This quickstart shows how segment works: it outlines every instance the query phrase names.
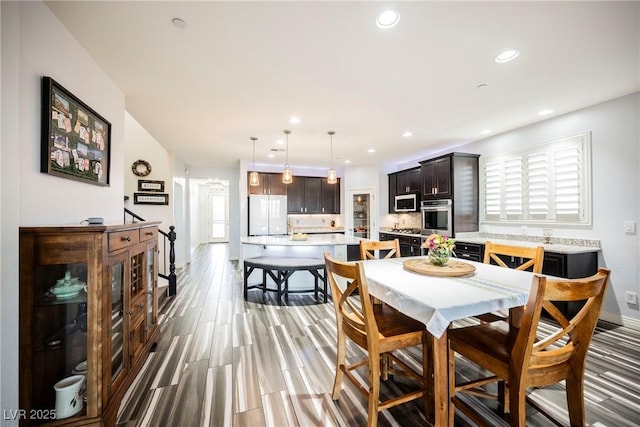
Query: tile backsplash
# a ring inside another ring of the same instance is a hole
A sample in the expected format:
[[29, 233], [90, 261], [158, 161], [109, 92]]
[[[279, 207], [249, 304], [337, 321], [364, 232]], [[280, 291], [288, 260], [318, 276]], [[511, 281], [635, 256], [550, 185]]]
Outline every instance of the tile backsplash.
[[327, 228], [331, 227], [331, 220], [335, 221], [334, 228], [340, 228], [344, 227], [343, 215], [335, 215], [329, 214], [325, 215], [321, 214], [306, 215], [294, 214], [290, 214], [288, 217], [294, 227], [303, 228]]

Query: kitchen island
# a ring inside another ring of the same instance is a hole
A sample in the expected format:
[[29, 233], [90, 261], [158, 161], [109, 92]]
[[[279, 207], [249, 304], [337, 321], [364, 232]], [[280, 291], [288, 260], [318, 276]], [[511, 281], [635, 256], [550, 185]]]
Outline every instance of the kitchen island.
[[[295, 240], [290, 236], [286, 235], [270, 236], [255, 236], [241, 237], [240, 266], [244, 266], [244, 260], [260, 258], [285, 259], [317, 259], [324, 263], [324, 253], [328, 252], [333, 257], [342, 261], [359, 259], [359, 242], [367, 239], [339, 234], [313, 234], [308, 236], [306, 240]], [[298, 274], [292, 276], [289, 280], [289, 288], [293, 290], [300, 289], [314, 289], [314, 276]], [[261, 283], [259, 275], [251, 275], [247, 286], [254, 286]]]
[[353, 257], [348, 257], [348, 253], [360, 252], [353, 249], [359, 247], [360, 241], [368, 239], [333, 233], [335, 234], [310, 234], [306, 240], [293, 240], [292, 236], [284, 235], [256, 236], [241, 237], [241, 248], [240, 261], [246, 258], [262, 256], [282, 256], [296, 258], [318, 258], [323, 259], [324, 252], [328, 252], [337, 259], [342, 260], [346, 260]]

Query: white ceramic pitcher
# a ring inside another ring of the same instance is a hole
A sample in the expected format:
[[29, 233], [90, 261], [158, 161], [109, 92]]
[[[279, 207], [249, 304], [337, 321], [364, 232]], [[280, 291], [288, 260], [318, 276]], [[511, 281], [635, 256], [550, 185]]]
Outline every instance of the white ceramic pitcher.
[[54, 386], [56, 394], [55, 408], [57, 419], [62, 419], [70, 417], [81, 411], [84, 406], [85, 376], [83, 375], [74, 375], [65, 378], [57, 382]]

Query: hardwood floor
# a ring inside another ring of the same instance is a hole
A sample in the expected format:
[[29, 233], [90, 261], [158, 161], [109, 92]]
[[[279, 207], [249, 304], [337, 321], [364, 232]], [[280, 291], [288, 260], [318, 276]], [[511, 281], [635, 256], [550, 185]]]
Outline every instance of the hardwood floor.
[[[291, 295], [288, 305], [278, 306], [271, 292], [264, 295], [258, 290], [249, 292], [249, 301], [243, 300], [241, 271], [236, 264], [228, 261], [227, 244], [212, 244], [199, 247], [190, 264], [178, 277], [178, 294], [165, 305], [161, 313], [162, 338], [125, 396], [118, 414], [118, 425], [127, 426], [353, 426], [366, 424], [366, 402], [357, 390], [345, 380], [340, 399], [334, 402], [330, 396], [334, 375], [336, 334], [333, 304], [317, 304], [311, 295]], [[584, 386], [588, 426], [640, 426], [640, 332], [608, 324], [600, 324], [593, 339], [587, 363], [587, 380]], [[427, 426], [421, 405], [416, 401], [381, 412], [378, 426]], [[563, 386], [557, 385], [531, 392], [537, 401], [567, 426], [568, 422]], [[398, 378], [382, 383], [384, 395], [413, 385]], [[547, 426], [551, 423], [529, 407], [528, 425]], [[403, 354], [410, 363], [419, 366], [420, 356], [416, 348]], [[475, 368], [458, 362], [460, 376], [472, 375]], [[363, 353], [355, 346], [350, 346], [346, 357], [352, 360]], [[487, 419], [494, 424], [504, 423], [495, 413], [486, 409]], [[466, 426], [466, 421], [457, 415], [455, 425]]]

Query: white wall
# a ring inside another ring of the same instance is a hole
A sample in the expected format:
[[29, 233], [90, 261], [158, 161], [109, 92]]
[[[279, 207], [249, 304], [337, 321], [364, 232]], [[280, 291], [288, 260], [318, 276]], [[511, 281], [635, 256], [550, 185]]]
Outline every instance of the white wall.
[[351, 201], [349, 199], [350, 192], [362, 190], [371, 190], [374, 198], [372, 205], [374, 209], [372, 213], [372, 222], [370, 234], [370, 239], [378, 239], [379, 219], [388, 209], [386, 207], [382, 208], [381, 206], [386, 206], [387, 199], [382, 200], [380, 196], [380, 184], [382, 180], [378, 165], [367, 165], [365, 166], [358, 166], [348, 167], [344, 169], [344, 174], [343, 185], [344, 191], [342, 196], [343, 202], [341, 211], [345, 217], [345, 227], [349, 228], [353, 226], [353, 221], [349, 217], [352, 213]]
[[[148, 221], [162, 221], [160, 228], [166, 232], [173, 223], [173, 166], [172, 155], [150, 134], [141, 126], [133, 116], [125, 111], [125, 142], [124, 171], [125, 181], [124, 194], [130, 199], [123, 205]], [[169, 205], [153, 205], [133, 204], [134, 193], [138, 191], [138, 180], [164, 181], [164, 193], [169, 194]], [[145, 177], [138, 177], [131, 169], [131, 165], [139, 159], [147, 161], [151, 166], [151, 173]]]
[[[0, 2], [1, 13], [2, 143], [2, 181], [1, 185], [2, 213], [2, 243], [0, 255], [2, 276], [0, 305], [1, 321], [0, 406], [4, 409], [18, 409], [18, 248], [17, 235], [19, 226], [62, 224], [77, 224], [91, 216], [102, 216], [109, 223], [121, 223], [123, 214], [124, 172], [124, 96], [100, 68], [42, 2]], [[40, 142], [41, 80], [42, 75], [50, 76], [112, 123], [110, 187], [101, 187], [40, 173]], [[3, 425], [18, 425], [4, 419]]]

